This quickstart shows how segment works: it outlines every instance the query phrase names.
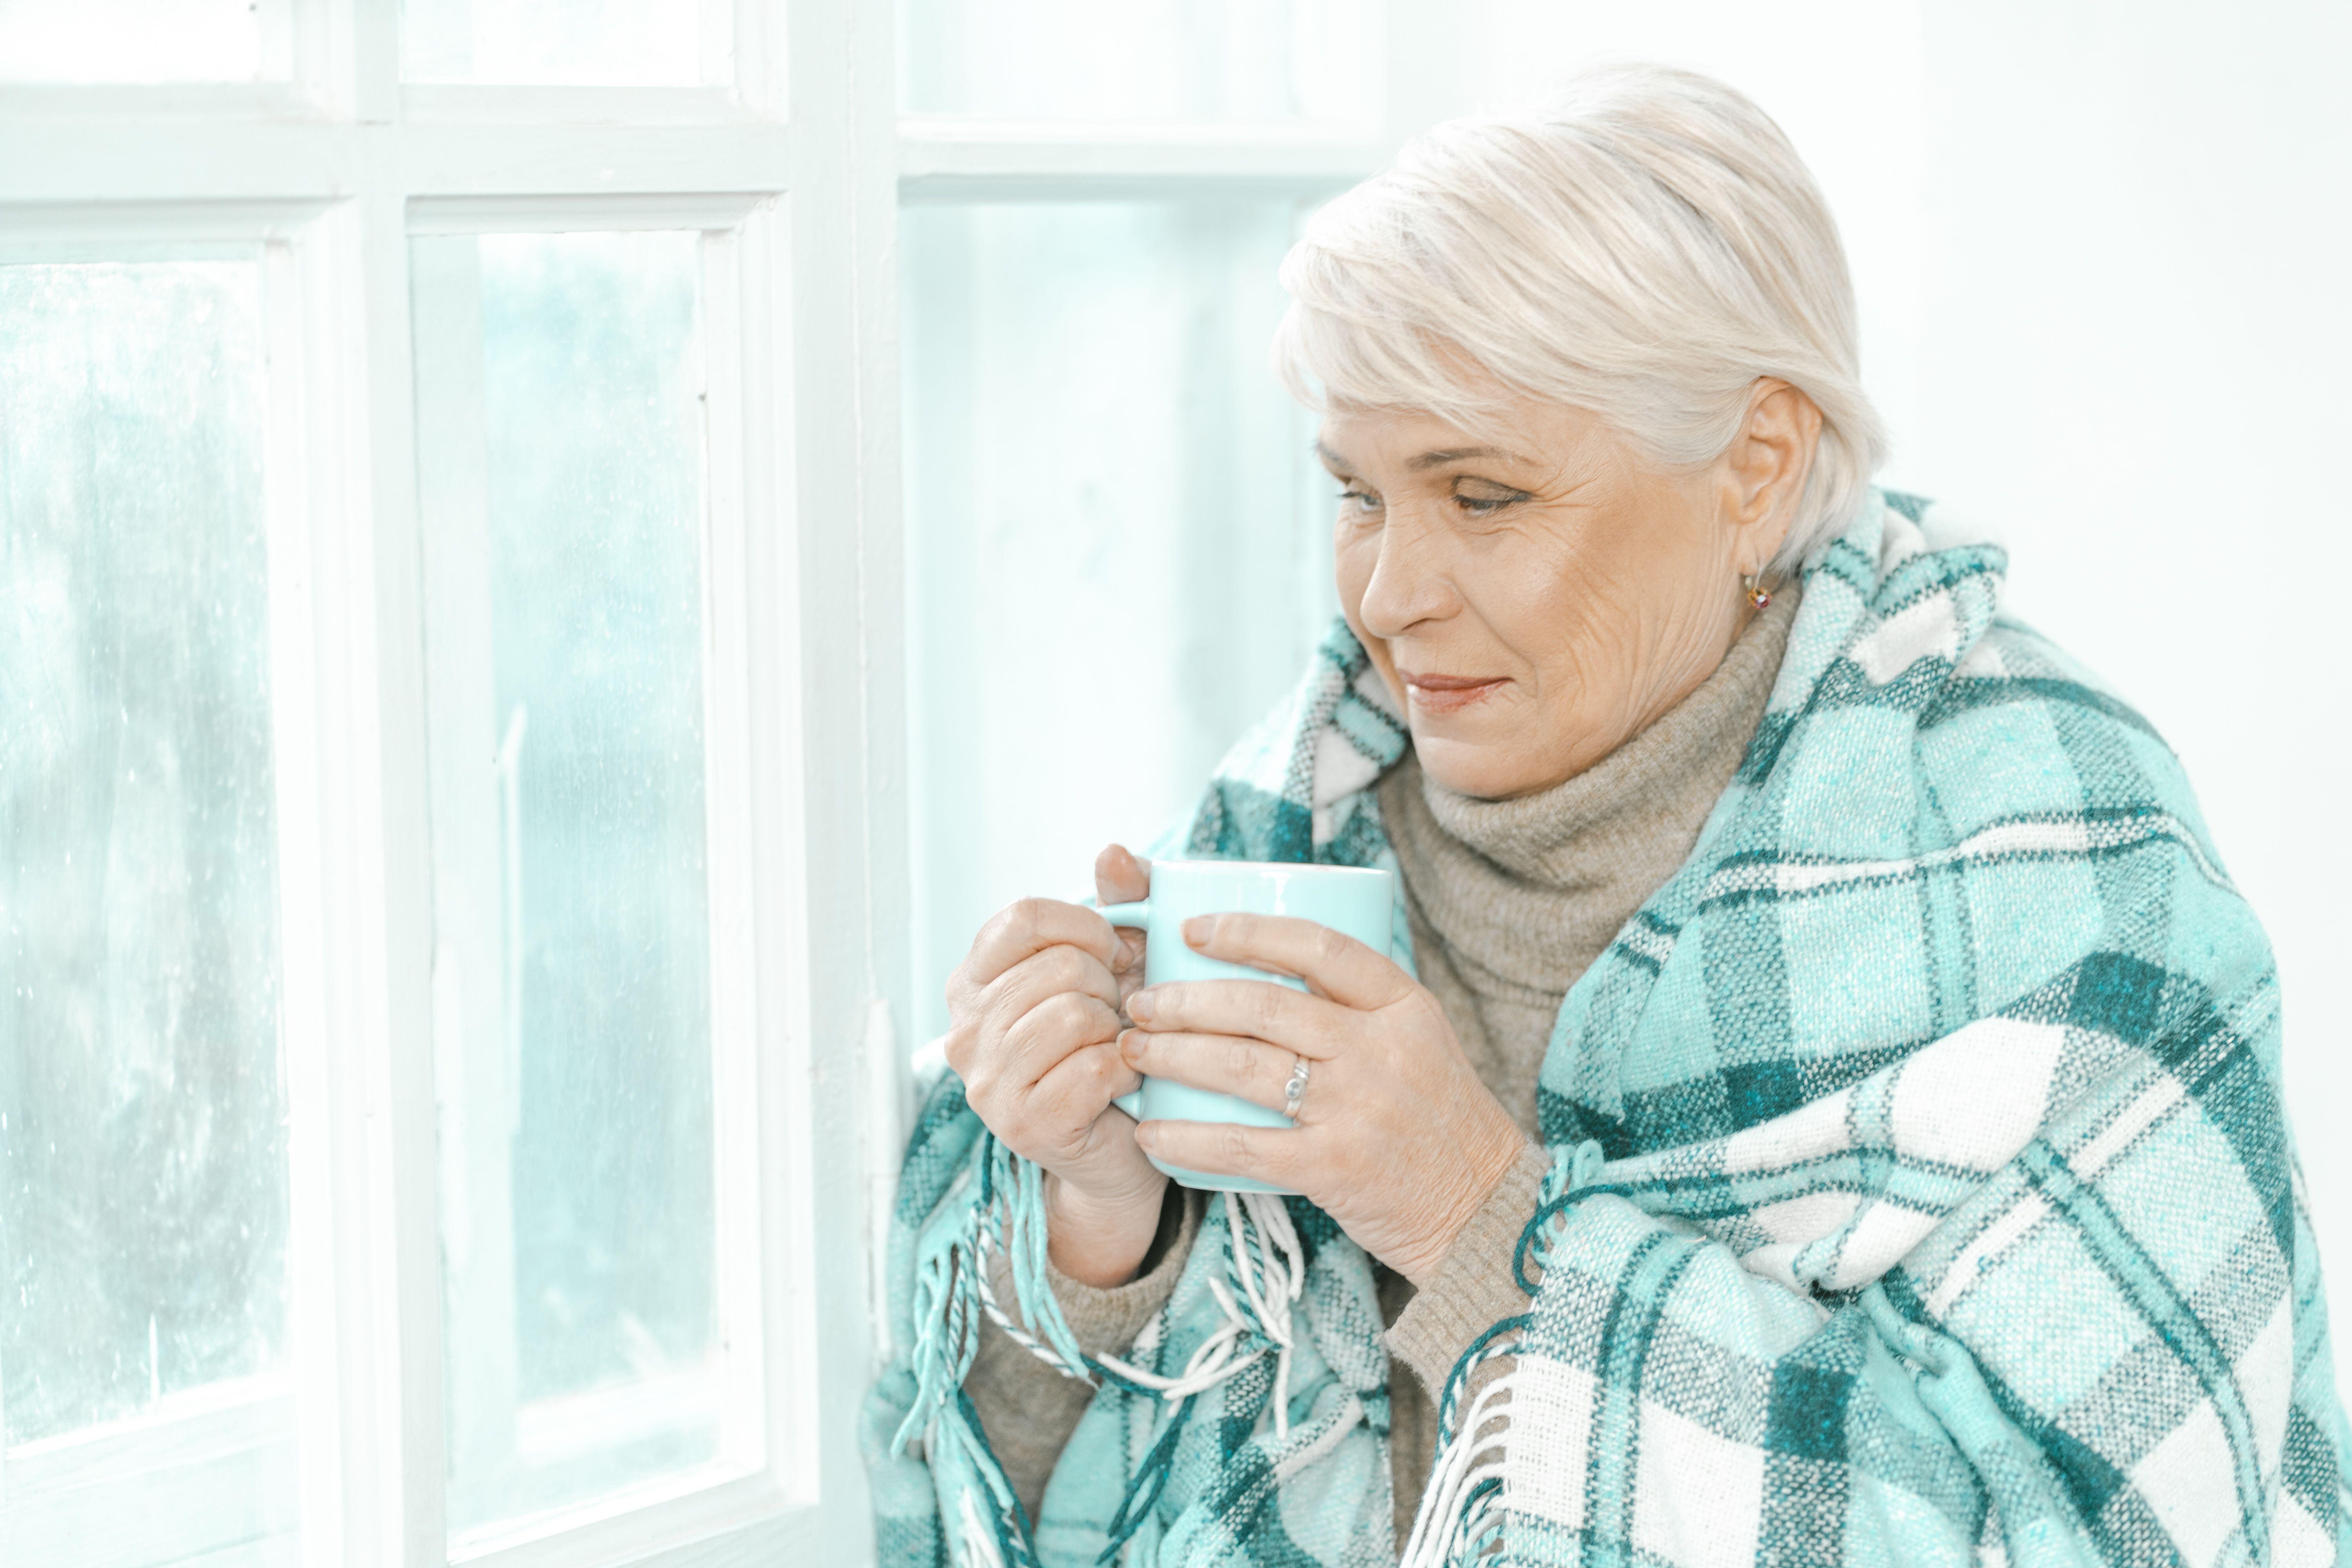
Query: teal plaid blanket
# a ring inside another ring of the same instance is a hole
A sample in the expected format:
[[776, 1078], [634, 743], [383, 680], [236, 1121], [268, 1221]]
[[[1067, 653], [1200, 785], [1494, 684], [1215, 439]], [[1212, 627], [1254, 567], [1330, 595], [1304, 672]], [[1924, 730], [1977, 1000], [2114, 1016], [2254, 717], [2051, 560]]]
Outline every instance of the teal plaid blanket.
[[[894, 1564], [1369, 1564], [1408, 1562], [1723, 1565], [2352, 1563], [2347, 1432], [2333, 1385], [2319, 1268], [2280, 1096], [2278, 989], [2265, 938], [2213, 853], [2177, 761], [2144, 721], [1998, 607], [2005, 556], [1913, 498], [1885, 494], [1814, 563], [1766, 719], [1693, 854], [1567, 996], [1540, 1078], [1540, 1118], [1555, 1164], [1518, 1247], [1530, 1310], [1493, 1327], [1456, 1369], [1441, 1406], [1442, 1447], [1412, 1541], [1391, 1541], [1386, 1381], [1369, 1258], [1310, 1205], [1259, 1199], [1213, 1205], [1172, 1301], [1123, 1360], [1081, 1355], [1046, 1289], [1038, 1174], [986, 1134], [950, 1076], [931, 1096], [908, 1151], [892, 1245], [896, 1357], [870, 1395], [864, 1422], [883, 1563]], [[1367, 658], [1342, 626], [1297, 693], [1221, 766], [1182, 843], [1195, 856], [1392, 865], [1370, 786], [1406, 743]], [[1033, 1521], [1013, 1500], [960, 1385], [984, 1316], [1097, 1392]], [[988, 1265], [1001, 1248], [1014, 1289], [998, 1300]]]

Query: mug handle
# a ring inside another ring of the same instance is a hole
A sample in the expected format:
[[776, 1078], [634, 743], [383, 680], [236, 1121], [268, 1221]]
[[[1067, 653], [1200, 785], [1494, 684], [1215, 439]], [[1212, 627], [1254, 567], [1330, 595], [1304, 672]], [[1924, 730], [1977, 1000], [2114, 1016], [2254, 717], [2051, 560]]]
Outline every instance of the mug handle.
[[[1096, 911], [1113, 926], [1149, 930], [1151, 905], [1148, 900], [1101, 907]], [[1112, 1102], [1136, 1121], [1142, 1120], [1140, 1089], [1118, 1097]]]

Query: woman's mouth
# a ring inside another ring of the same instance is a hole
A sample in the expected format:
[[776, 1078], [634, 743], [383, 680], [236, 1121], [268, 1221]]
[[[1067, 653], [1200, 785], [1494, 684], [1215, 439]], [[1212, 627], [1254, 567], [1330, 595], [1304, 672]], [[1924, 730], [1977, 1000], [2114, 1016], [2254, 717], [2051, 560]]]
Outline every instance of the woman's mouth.
[[1412, 705], [1430, 714], [1452, 713], [1479, 702], [1507, 683], [1507, 678], [1463, 677], [1419, 673], [1402, 675]]

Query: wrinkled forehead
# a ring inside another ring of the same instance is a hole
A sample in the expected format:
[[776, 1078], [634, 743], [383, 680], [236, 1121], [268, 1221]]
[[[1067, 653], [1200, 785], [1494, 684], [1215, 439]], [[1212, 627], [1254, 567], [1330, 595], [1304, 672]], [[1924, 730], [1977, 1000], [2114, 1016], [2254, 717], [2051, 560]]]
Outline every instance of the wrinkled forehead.
[[1619, 450], [1622, 446], [1609, 427], [1590, 410], [1517, 394], [1481, 416], [1468, 417], [1423, 407], [1334, 405], [1327, 410], [1314, 444], [1317, 458], [1334, 472], [1359, 473], [1374, 468], [1402, 477], [1444, 469], [1465, 463], [1486, 462], [1517, 468], [1553, 468]]

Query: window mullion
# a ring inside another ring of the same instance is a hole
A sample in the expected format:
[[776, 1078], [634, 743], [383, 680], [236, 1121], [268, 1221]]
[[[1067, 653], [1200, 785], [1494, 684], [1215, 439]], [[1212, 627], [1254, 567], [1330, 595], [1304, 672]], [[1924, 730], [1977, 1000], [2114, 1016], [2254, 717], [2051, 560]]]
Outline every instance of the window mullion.
[[[793, 1158], [795, 1247], [770, 1289], [794, 1280], [814, 1306], [816, 1336], [790, 1347], [796, 1408], [778, 1454], [783, 1480], [813, 1509], [796, 1522], [794, 1562], [871, 1561], [865, 1475], [848, 1442], [870, 1374], [880, 1302], [869, 1299], [865, 1194], [870, 1172], [896, 1166], [899, 1150], [887, 1109], [872, 1106], [861, 1056], [877, 1003], [906, 1016], [910, 892], [907, 843], [904, 559], [898, 505], [895, 7], [824, 0], [786, 0], [793, 135], [789, 216], [790, 427], [797, 460], [784, 476], [794, 528], [781, 542], [796, 558], [770, 580], [796, 583], [798, 712], [777, 715], [800, 731], [796, 758], [805, 794], [802, 838], [807, 905], [805, 1037], [772, 1066], [802, 1109], [809, 1146]], [[892, 1061], [889, 1080], [903, 1082], [904, 1064]]]
[[335, 961], [350, 894], [330, 825], [341, 816], [329, 795], [347, 706], [331, 685], [341, 663], [330, 645], [336, 621], [323, 611], [335, 590], [320, 565], [339, 555], [341, 509], [320, 509], [322, 470], [333, 467], [332, 426], [310, 411], [335, 404], [331, 368], [307, 349], [318, 342], [318, 294], [331, 286], [331, 239], [314, 224], [299, 239], [265, 247], [264, 299], [270, 353], [268, 433], [263, 468], [271, 589], [270, 650], [275, 787], [278, 817], [280, 930], [280, 1058], [286, 1079], [290, 1211], [288, 1253], [293, 1367], [301, 1422], [297, 1485], [306, 1555], [320, 1558], [334, 1549], [342, 1514], [341, 1436], [338, 1404], [341, 1283], [337, 1252], [346, 1216], [338, 1211], [335, 1031], [330, 1026], [341, 969]]
[[762, 1130], [758, 1087], [761, 1007], [789, 1005], [789, 998], [755, 984], [761, 937], [754, 903], [757, 885], [750, 728], [752, 715], [748, 628], [762, 607], [747, 600], [746, 540], [753, 487], [747, 483], [746, 384], [760, 377], [756, 347], [748, 339], [765, 311], [746, 309], [755, 281], [745, 264], [761, 257], [770, 212], [750, 218], [744, 232], [708, 234], [703, 242], [706, 494], [704, 565], [706, 805], [710, 934], [709, 981], [718, 1310], [730, 1361], [719, 1452], [733, 1462], [768, 1451], [764, 1364], [770, 1337], [762, 1315], [761, 1184]]
[[1354, 127], [1190, 125], [1134, 127], [908, 117], [898, 123], [898, 165], [902, 189], [926, 196], [939, 187], [951, 199], [961, 199], [968, 185], [982, 195], [991, 184], [1165, 184], [1181, 182], [1231, 188], [1279, 184], [1311, 189], [1359, 179], [1377, 166], [1385, 149], [1376, 135]]
[[[492, 667], [491, 574], [482, 389], [479, 378], [453, 373], [481, 363], [480, 264], [472, 242], [418, 244], [409, 244], [417, 447], [436, 459], [420, 467], [416, 490], [423, 542], [425, 667], [435, 731], [426, 747], [434, 891], [431, 1025], [436, 1105], [441, 1253], [450, 1327], [473, 1355], [453, 1361], [444, 1380], [454, 1467], [487, 1472], [513, 1463], [517, 1387], [511, 1138], [520, 1111], [514, 1036], [501, 1016], [502, 896], [511, 879], [502, 860], [516, 840], [499, 831], [524, 734], [517, 724], [501, 731], [488, 684], [472, 678]], [[483, 775], [480, 759], [498, 757], [497, 778]]]
[[354, 574], [373, 612], [372, 637], [361, 655], [373, 709], [373, 751], [355, 770], [368, 908], [383, 921], [365, 942], [366, 1052], [362, 1094], [368, 1108], [369, 1304], [346, 1310], [360, 1331], [345, 1351], [346, 1436], [361, 1456], [345, 1472], [375, 1531], [367, 1536], [355, 1510], [345, 1542], [351, 1562], [373, 1568], [438, 1568], [446, 1560], [446, 1442], [434, 1059], [433, 880], [421, 525], [415, 460], [415, 412], [405, 190], [388, 181], [363, 193], [356, 215], [364, 389], [364, 526], [353, 531]]

